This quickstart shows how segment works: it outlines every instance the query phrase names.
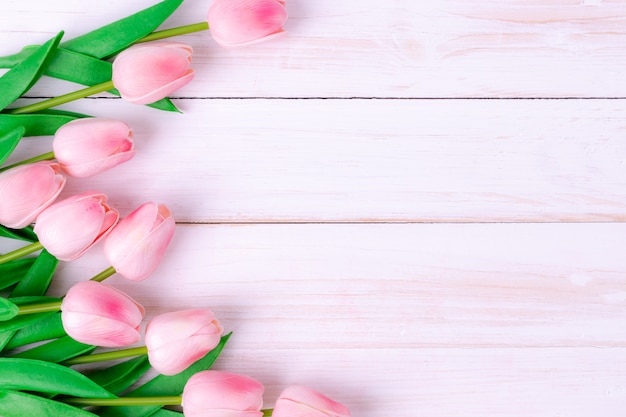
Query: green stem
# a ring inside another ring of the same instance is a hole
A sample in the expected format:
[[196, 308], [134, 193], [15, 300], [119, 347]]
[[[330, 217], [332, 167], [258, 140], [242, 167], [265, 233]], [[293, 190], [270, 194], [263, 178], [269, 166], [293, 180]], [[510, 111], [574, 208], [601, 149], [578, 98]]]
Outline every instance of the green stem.
[[147, 347], [141, 346], [142, 347], [129, 348], [115, 351], [79, 356], [64, 362], [63, 365], [73, 365], [91, 363], [101, 362], [120, 359], [147, 354]]
[[102, 92], [113, 89], [114, 87], [112, 80], [99, 84], [56, 97], [26, 106], [7, 110], [6, 113], [13, 114], [25, 114], [43, 110], [70, 102]]
[[55, 312], [60, 310], [61, 306], [61, 301], [56, 301], [54, 302], [42, 303], [27, 305], [23, 305], [19, 306], [18, 315], [23, 315], [40, 313], [49, 312]]
[[273, 410], [274, 409], [264, 409], [260, 411], [263, 413], [263, 417], [268, 417], [272, 416]]
[[138, 40], [136, 43], [141, 43], [173, 37], [201, 31], [210, 29], [207, 22], [202, 22], [169, 29], [154, 32], [147, 36]]
[[136, 406], [159, 405], [181, 405], [182, 401], [182, 397], [178, 396], [158, 396], [154, 397], [131, 397], [109, 398], [104, 399], [102, 398], [74, 398], [64, 399], [64, 402], [75, 405], [88, 406]]
[[38, 250], [42, 249], [43, 247], [40, 242], [35, 242], [28, 245], [3, 255], [0, 255], [0, 265], [8, 262], [22, 257]]
[[102, 271], [90, 279], [93, 281], [100, 282], [101, 282], [105, 280], [107, 278], [111, 276], [116, 273], [115, 267], [110, 267]]
[[55, 159], [55, 157], [54, 152], [49, 152], [18, 162], [8, 166], [1, 168], [0, 167], [0, 172], [2, 172], [15, 167], [28, 164], [46, 160], [51, 160]]

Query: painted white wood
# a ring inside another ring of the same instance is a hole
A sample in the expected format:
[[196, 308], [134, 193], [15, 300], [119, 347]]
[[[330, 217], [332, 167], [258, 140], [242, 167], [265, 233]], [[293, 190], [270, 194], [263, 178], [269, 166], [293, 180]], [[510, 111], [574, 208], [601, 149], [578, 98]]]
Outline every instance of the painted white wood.
[[[623, 221], [626, 211], [626, 140], [626, 112], [621, 101], [605, 100], [286, 100], [177, 100], [185, 114], [167, 114], [115, 100], [86, 100], [67, 108], [100, 116], [117, 117], [133, 126], [138, 151], [134, 160], [90, 179], [68, 181], [67, 194], [93, 188], [106, 192], [115, 206], [127, 212], [147, 200], [157, 200], [169, 204], [180, 222], [366, 221], [402, 222], [407, 221]], [[16, 161], [50, 150], [51, 138], [27, 138], [10, 161]]]
[[[398, 0], [388, 1], [363, 0], [358, 2], [326, 0], [308, 1], [293, 0], [286, 3], [290, 18], [285, 26], [290, 35], [282, 40], [249, 48], [225, 50], [217, 46], [207, 33], [184, 38], [196, 49], [195, 60], [199, 81], [180, 91], [182, 96], [241, 97], [317, 97], [322, 96], [363, 97], [626, 97], [626, 85], [621, 76], [626, 63], [625, 43], [626, 0], [555, 0], [540, 2], [513, 0], [483, 0], [479, 1], [437, 0], [427, 2]], [[154, 3], [152, 0], [94, 2], [76, 1], [51, 2], [43, 0], [3, 1], [0, 19], [0, 54], [16, 52], [16, 43], [40, 43], [60, 30], [66, 30], [68, 39]], [[210, 1], [186, 1], [178, 12], [162, 26], [171, 27], [205, 20]], [[35, 88], [32, 94], [55, 94], [69, 87], [57, 84], [51, 89], [47, 84]]]

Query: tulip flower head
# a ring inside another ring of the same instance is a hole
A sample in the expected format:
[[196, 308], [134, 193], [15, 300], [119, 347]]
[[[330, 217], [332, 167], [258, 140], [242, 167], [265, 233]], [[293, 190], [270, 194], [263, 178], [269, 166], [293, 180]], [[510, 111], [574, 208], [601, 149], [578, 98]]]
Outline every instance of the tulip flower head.
[[223, 416], [234, 417], [260, 417], [264, 414], [260, 411], [263, 403], [262, 397], [264, 389], [263, 385], [249, 376], [218, 371], [209, 370], [197, 373], [190, 378], [184, 388], [182, 396], [182, 404], [185, 417], [219, 417]]
[[158, 266], [173, 236], [175, 229], [175, 222], [170, 211], [165, 205], [149, 202], [140, 206], [120, 222], [105, 240], [104, 249], [105, 255], [113, 268], [121, 275], [132, 281], [140, 281], [147, 278]]
[[118, 120], [103, 118], [86, 118], [70, 121], [57, 130], [52, 144], [55, 157], [65, 173], [74, 177], [88, 177], [109, 169], [132, 158], [136, 152], [132, 140], [132, 132], [129, 126]]
[[61, 316], [64, 329], [70, 337], [82, 343], [106, 347], [118, 347], [125, 346], [138, 342], [141, 337], [139, 330], [145, 311], [141, 305], [124, 293], [103, 283], [92, 281], [83, 281], [71, 287], [64, 298], [61, 305]]
[[66, 184], [66, 179], [62, 172], [59, 164], [47, 161], [35, 163], [16, 167], [0, 173], [0, 220], [0, 224], [10, 228], [20, 229], [32, 223], [43, 210], [54, 202]]
[[351, 415], [349, 411], [346, 407], [307, 387], [301, 386], [291, 386], [283, 390], [276, 402], [272, 415], [274, 417], [350, 417]]
[[121, 97], [130, 102], [138, 104], [150, 104], [166, 97], [175, 91], [181, 88], [192, 80], [194, 75], [194, 70], [190, 68], [193, 49], [189, 46], [181, 43], [169, 42], [159, 42], [134, 45], [120, 53], [114, 60], [112, 80], [115, 87], [120, 91]]
[[206, 309], [193, 309], [166, 313], [155, 317], [147, 324], [145, 335], [145, 342], [148, 352], [148, 357], [151, 365], [159, 372], [164, 375], [173, 375], [183, 371], [218, 345], [223, 329], [211, 311]]
[[278, 0], [214, 0], [209, 9], [208, 16], [210, 31], [215, 41], [225, 47], [243, 46], [271, 39], [286, 34], [282, 28], [288, 16], [285, 7], [285, 2]]
[[78, 258], [110, 232], [118, 221], [119, 216], [118, 212], [107, 204], [107, 195], [95, 192], [88, 192], [73, 196], [54, 204], [47, 208], [38, 216], [34, 231], [43, 247], [54, 256], [61, 260], [70, 261]]

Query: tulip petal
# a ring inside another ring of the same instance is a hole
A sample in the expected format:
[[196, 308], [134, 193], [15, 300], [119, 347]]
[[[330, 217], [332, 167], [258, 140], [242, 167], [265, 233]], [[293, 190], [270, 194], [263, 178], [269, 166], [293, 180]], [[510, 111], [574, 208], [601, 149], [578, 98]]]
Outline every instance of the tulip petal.
[[126, 346], [138, 342], [141, 338], [140, 332], [138, 327], [133, 327], [123, 322], [109, 318], [100, 316], [96, 316], [88, 313], [68, 312], [69, 313], [62, 312], [63, 327], [69, 336], [82, 343], [105, 347], [117, 347]]
[[350, 417], [351, 414], [347, 408], [341, 404], [308, 387], [294, 385], [287, 388], [281, 393], [274, 408], [273, 417]]

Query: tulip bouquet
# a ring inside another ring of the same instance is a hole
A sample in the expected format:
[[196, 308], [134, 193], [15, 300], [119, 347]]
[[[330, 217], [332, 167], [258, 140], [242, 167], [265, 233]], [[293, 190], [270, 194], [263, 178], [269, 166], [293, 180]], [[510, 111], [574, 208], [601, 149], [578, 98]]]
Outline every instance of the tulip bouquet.
[[[141, 332], [146, 309], [128, 295], [102, 281], [115, 273], [132, 281], [146, 280], [159, 265], [177, 227], [171, 212], [165, 205], [147, 201], [123, 219], [102, 192], [90, 191], [58, 200], [69, 177], [90, 177], [132, 159], [135, 153], [131, 128], [122, 121], [54, 109], [58, 105], [106, 91], [125, 100], [165, 111], [179, 111], [167, 96], [191, 81], [195, 73], [191, 66], [193, 50], [188, 44], [161, 40], [209, 28], [216, 42], [225, 47], [241, 46], [281, 36], [287, 16], [283, 0], [212, 0], [207, 21], [165, 30], [155, 30], [179, 7], [183, 0], [165, 0], [153, 6], [81, 36], [62, 42], [63, 31], [42, 45], [28, 46], [15, 55], [0, 57], [0, 67], [8, 69], [0, 81], [0, 237], [25, 242], [18, 249], [0, 256], [0, 417], [48, 416], [171, 417], [182, 415], [189, 417], [347, 417], [351, 413], [342, 405], [305, 386], [288, 386], [275, 401], [273, 409], [263, 407], [263, 384], [247, 376], [210, 369], [230, 337], [210, 309], [193, 309], [170, 312], [153, 317]], [[110, 266], [90, 279], [78, 282], [60, 298], [46, 295], [59, 262], [72, 262], [100, 242]], [[82, 84], [87, 88], [18, 108], [13, 104], [45, 75]], [[2, 167], [23, 137], [28, 136], [54, 136], [51, 152]], [[146, 381], [149, 369], [158, 375]]]

